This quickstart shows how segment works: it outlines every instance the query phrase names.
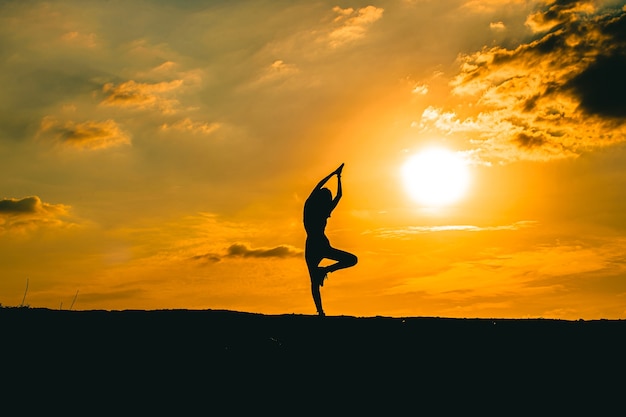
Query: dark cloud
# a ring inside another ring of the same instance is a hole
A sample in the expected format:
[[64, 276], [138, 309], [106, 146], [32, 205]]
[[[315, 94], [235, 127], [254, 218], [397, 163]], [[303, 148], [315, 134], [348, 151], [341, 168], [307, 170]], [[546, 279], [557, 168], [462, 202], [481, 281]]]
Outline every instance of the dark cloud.
[[6, 198], [0, 200], [0, 234], [4, 232], [26, 232], [43, 226], [62, 227], [72, 225], [59, 218], [67, 215], [69, 210], [68, 206], [60, 204], [51, 204], [42, 202], [40, 198], [36, 196], [21, 198], [22, 199]]
[[541, 146], [546, 143], [546, 139], [540, 134], [533, 135], [522, 132], [517, 135], [513, 140], [521, 146], [521, 147], [530, 148], [537, 146]]
[[208, 253], [204, 254], [198, 255], [189, 258], [195, 261], [215, 263], [221, 261], [221, 257], [219, 254], [213, 253]]
[[[548, 33], [528, 46], [528, 51], [539, 56], [548, 55], [546, 59], [555, 59], [555, 64], [561, 62], [566, 69], [569, 64], [572, 69], [562, 77], [553, 77], [552, 82], [565, 91], [571, 88], [584, 110], [592, 114], [608, 117], [620, 117], [624, 115], [624, 94], [626, 90], [624, 78], [626, 63], [626, 14], [624, 10], [612, 10], [596, 11], [593, 1], [557, 1], [545, 12], [532, 15], [536, 19], [557, 23]], [[546, 88], [546, 94], [558, 90]], [[576, 62], [580, 64], [576, 66], [571, 65]], [[559, 67], [554, 67], [555, 73]]]
[[17, 214], [15, 215], [30, 213], [36, 213], [41, 210], [43, 206], [41, 201], [39, 197], [34, 196], [32, 197], [28, 197], [21, 199], [12, 199], [14, 198], [0, 200], [0, 214]]
[[17, 215], [40, 214], [54, 215], [55, 216], [61, 214], [66, 214], [69, 207], [61, 204], [53, 204], [45, 203], [37, 196], [30, 196], [21, 199], [7, 198], [0, 200], [0, 215]]
[[282, 258], [298, 256], [302, 253], [300, 250], [289, 246], [283, 245], [272, 248], [265, 248], [253, 249], [243, 244], [232, 244], [227, 251], [229, 256], [251, 257], [258, 258], [277, 257]]
[[192, 260], [196, 261], [213, 263], [218, 262], [225, 258], [234, 258], [238, 257], [247, 258], [286, 258], [299, 256], [303, 253], [302, 250], [286, 245], [282, 245], [271, 248], [251, 248], [245, 244], [235, 243], [228, 247], [225, 254], [212, 253], [207, 253], [191, 257]]
[[580, 101], [581, 108], [587, 113], [608, 118], [615, 118], [623, 122], [626, 115], [626, 55], [615, 55], [609, 56], [600, 56], [583, 71], [571, 80], [568, 84]]
[[558, 23], [549, 34], [536, 43], [536, 51], [543, 54], [560, 53], [576, 57], [583, 63], [588, 62], [587, 66], [562, 86], [566, 89], [571, 89], [580, 103], [580, 108], [588, 114], [609, 118], [623, 118], [626, 114], [626, 77], [626, 15], [623, 10], [617, 11], [610, 10], [602, 14], [585, 19], [580, 17], [582, 12], [595, 6], [592, 2], [570, 1], [557, 1], [547, 12], [534, 14], [535, 18]]

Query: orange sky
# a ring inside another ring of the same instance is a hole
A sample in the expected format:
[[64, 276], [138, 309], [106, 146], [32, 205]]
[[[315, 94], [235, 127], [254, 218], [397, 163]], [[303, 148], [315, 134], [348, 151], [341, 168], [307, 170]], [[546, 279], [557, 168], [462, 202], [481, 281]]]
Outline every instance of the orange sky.
[[[0, 157], [4, 173], [0, 178], [0, 304], [13, 307], [23, 302], [33, 307], [88, 309], [228, 309], [271, 314], [315, 314], [303, 254], [302, 206], [315, 183], [343, 162], [344, 195], [326, 229], [333, 245], [357, 254], [358, 266], [331, 274], [322, 292], [326, 314], [367, 316], [532, 317], [572, 319], [623, 318], [626, 314], [625, 139], [626, 6], [623, 1], [556, 1], [396, 0], [367, 3], [268, 1], [203, 2], [113, 1], [3, 2], [0, 8]], [[409, 198], [400, 173], [406, 159], [430, 146], [443, 147], [465, 158], [472, 178], [465, 197], [446, 207], [429, 208]]]

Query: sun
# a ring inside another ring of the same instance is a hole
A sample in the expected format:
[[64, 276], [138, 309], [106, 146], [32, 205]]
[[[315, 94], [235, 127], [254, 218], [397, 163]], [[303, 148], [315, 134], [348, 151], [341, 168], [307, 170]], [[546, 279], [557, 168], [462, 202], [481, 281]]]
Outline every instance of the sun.
[[430, 207], [444, 207], [460, 200], [466, 195], [470, 181], [470, 174], [466, 160], [458, 154], [444, 148], [428, 148], [409, 157], [402, 167], [402, 178], [407, 191], [411, 198], [420, 204]]

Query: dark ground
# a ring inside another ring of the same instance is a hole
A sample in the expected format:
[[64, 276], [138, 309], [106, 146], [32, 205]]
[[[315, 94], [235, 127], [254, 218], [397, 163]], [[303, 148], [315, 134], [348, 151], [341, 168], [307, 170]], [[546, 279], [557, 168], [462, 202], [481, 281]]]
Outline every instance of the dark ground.
[[97, 415], [312, 415], [322, 413], [332, 415], [550, 415], [626, 415], [626, 320], [570, 321], [539, 319], [477, 319], [357, 317], [319, 317], [302, 315], [263, 315], [228, 311], [170, 310], [146, 311], [65, 311], [31, 308], [0, 308], [0, 342], [4, 401], [0, 411], [13, 401], [26, 415], [30, 409]]

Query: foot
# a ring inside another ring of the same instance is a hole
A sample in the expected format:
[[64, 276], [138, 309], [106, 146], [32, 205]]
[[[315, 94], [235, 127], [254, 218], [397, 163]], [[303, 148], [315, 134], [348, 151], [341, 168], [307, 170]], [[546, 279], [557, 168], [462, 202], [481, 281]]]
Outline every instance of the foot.
[[316, 278], [318, 282], [319, 285], [322, 286], [324, 285], [324, 281], [327, 277], [327, 271], [325, 267], [318, 267], [317, 269]]

